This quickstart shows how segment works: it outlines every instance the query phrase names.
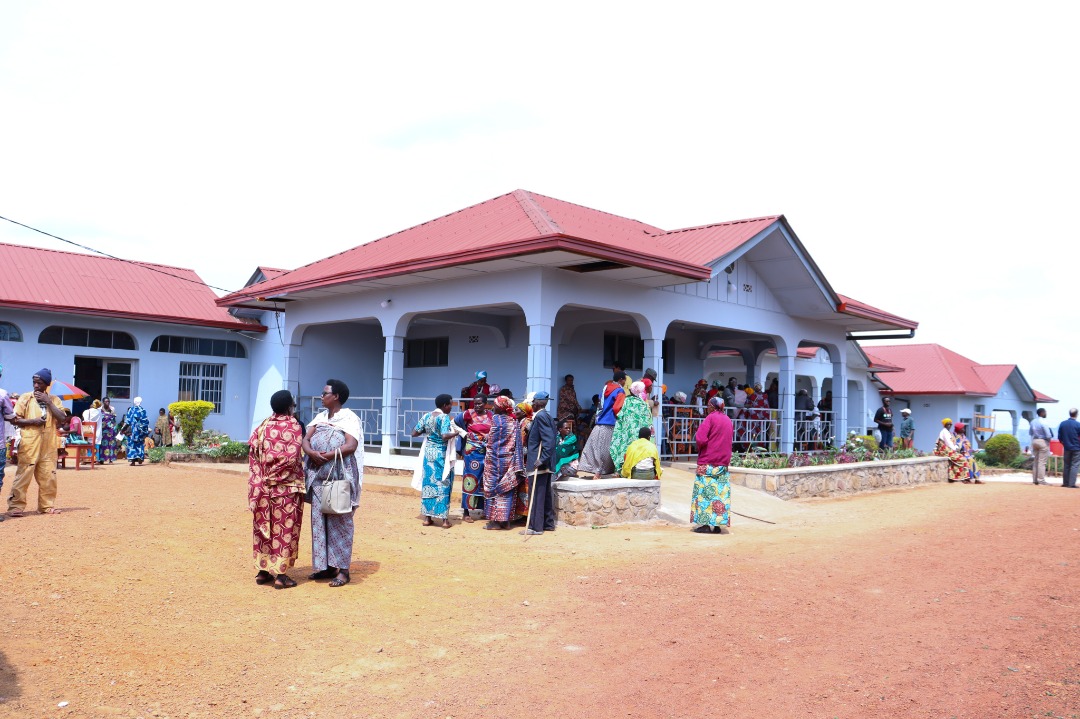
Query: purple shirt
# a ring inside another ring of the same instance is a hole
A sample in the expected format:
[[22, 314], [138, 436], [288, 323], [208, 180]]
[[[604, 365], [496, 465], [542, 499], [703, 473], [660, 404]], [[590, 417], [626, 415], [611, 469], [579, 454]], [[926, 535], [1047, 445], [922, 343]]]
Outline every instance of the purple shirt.
[[712, 411], [702, 422], [695, 435], [698, 451], [697, 463], [701, 465], [722, 466], [726, 467], [730, 464], [732, 453], [733, 427], [731, 420], [724, 412]]

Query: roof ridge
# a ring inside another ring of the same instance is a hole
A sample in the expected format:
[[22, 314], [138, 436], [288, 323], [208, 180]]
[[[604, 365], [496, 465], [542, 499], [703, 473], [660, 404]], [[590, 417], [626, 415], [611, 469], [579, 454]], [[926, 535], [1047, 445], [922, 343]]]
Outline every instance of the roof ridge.
[[714, 227], [735, 225], [766, 220], [774, 221], [784, 216], [780, 214], [728, 221], [724, 221], [666, 231], [655, 235], [657, 237], [685, 232], [695, 230], [706, 229]]
[[[520, 192], [527, 193], [531, 198], [534, 196], [552, 200], [593, 212], [626, 221], [634, 222], [643, 225], [657, 229], [655, 226], [643, 221], [594, 208], [584, 205], [526, 190], [520, 190]], [[647, 233], [653, 236], [660, 234], [666, 234], [662, 229], [660, 233]]]
[[517, 201], [540, 235], [555, 234], [561, 234], [562, 230], [541, 205], [534, 200], [528, 191], [518, 188], [511, 193]]
[[99, 253], [90, 253], [39, 247], [5, 242], [0, 242], [0, 247], [11, 247], [23, 249], [28, 249], [40, 252], [49, 252], [106, 261], [121, 262], [142, 266], [157, 267], [168, 269], [188, 271], [198, 276], [196, 271], [192, 268], [145, 261], [128, 259], [103, 255]]

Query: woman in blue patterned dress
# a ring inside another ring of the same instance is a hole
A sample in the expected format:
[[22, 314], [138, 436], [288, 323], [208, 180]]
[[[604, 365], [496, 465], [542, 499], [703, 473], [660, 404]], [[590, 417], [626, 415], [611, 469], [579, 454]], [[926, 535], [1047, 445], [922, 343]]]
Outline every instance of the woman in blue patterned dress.
[[133, 401], [133, 405], [127, 412], [124, 419], [124, 424], [128, 431], [127, 458], [132, 466], [136, 464], [143, 464], [145, 456], [145, 440], [149, 431], [148, 417], [145, 409], [141, 406], [142, 398], [137, 396]]
[[411, 433], [415, 437], [426, 434], [421, 458], [423, 474], [421, 492], [422, 513], [424, 517], [423, 526], [431, 526], [434, 519], [442, 519], [441, 528], [451, 528], [448, 517], [451, 491], [453, 484], [453, 467], [446, 468], [445, 460], [448, 440], [456, 438], [456, 433], [452, 430], [450, 412], [453, 400], [449, 394], [440, 394], [435, 400], [436, 409], [422, 416]]

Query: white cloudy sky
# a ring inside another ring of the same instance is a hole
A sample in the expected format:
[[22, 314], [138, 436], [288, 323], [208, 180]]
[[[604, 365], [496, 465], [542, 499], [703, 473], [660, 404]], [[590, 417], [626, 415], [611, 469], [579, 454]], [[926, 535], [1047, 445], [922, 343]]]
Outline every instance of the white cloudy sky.
[[[237, 289], [257, 264], [293, 267], [519, 187], [671, 228], [783, 212], [837, 291], [921, 322], [916, 341], [941, 343], [981, 363], [1017, 363], [1033, 386], [1062, 400], [1050, 417], [1080, 398], [1071, 358], [1078, 345], [1072, 290], [1079, 263], [1071, 215], [1078, 195], [1077, 4], [1065, 2], [754, 3], [708, 2], [384, 3], [334, 2], [39, 2], [4, 0], [0, 13], [0, 214], [117, 255], [193, 267], [210, 285]], [[64, 248], [56, 242], [0, 221], [0, 241]]]

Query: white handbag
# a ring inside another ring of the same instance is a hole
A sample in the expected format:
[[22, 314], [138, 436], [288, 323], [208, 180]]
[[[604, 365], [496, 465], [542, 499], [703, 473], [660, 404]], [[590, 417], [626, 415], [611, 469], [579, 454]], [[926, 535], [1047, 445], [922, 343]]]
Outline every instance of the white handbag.
[[336, 449], [334, 459], [327, 477], [322, 481], [320, 510], [323, 514], [332, 515], [349, 514], [352, 510], [352, 494], [351, 485], [345, 476], [344, 464], [340, 449]]

